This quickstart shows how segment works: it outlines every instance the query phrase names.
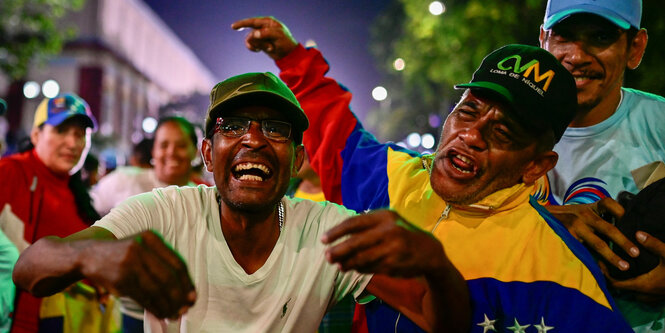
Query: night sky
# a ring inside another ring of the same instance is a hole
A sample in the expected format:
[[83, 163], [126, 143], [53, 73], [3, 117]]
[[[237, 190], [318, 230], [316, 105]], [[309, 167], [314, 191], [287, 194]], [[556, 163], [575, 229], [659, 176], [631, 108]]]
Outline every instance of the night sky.
[[144, 0], [153, 10], [199, 58], [219, 80], [238, 74], [255, 71], [268, 71], [277, 72], [277, 68], [266, 54], [249, 52], [244, 46], [244, 40], [247, 30], [239, 32], [230, 28], [231, 23], [239, 19], [255, 16], [273, 16], [285, 23], [298, 41], [303, 43], [310, 39], [314, 40], [331, 65], [330, 75], [346, 86], [354, 95], [352, 107], [362, 120], [367, 111], [379, 104], [371, 98], [371, 90], [381, 82], [372, 58], [368, 51], [369, 27], [376, 15], [385, 7], [388, 0], [346, 0], [270, 1], [266, 0], [230, 1], [201, 0], [193, 1], [171, 0]]

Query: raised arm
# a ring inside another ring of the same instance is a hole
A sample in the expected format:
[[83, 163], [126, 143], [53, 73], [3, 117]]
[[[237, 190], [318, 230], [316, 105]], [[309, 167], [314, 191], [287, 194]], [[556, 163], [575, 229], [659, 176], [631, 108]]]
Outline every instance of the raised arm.
[[403, 313], [425, 330], [436, 332], [468, 332], [470, 328], [470, 319], [471, 313], [469, 292], [465, 281], [457, 269], [448, 259], [441, 243], [434, 236], [411, 225], [394, 212], [386, 210], [382, 210], [350, 218], [328, 231], [323, 237], [322, 242], [329, 244], [345, 236], [351, 237], [328, 249], [326, 255], [328, 261], [339, 266], [343, 271], [354, 270], [364, 273], [375, 273], [366, 290], [384, 301]]
[[56, 237], [45, 237], [36, 242], [22, 253], [14, 268], [13, 278], [16, 285], [37, 296], [48, 296], [64, 289], [73, 283], [82, 279], [87, 279], [119, 296], [129, 296], [159, 318], [173, 318], [183, 313], [195, 303], [196, 294], [185, 264], [176, 252], [168, 246], [156, 232], [148, 231], [117, 241], [112, 233], [101, 227], [91, 227], [63, 239]]
[[325, 76], [329, 69], [328, 64], [319, 51], [313, 48], [307, 49], [296, 42], [284, 24], [271, 17], [263, 17], [243, 20], [234, 23], [233, 28], [253, 28], [247, 36], [245, 44], [252, 51], [264, 51], [275, 60], [281, 71], [280, 76], [297, 97], [310, 122], [310, 127], [304, 134], [303, 142], [310, 158], [310, 163], [321, 179], [321, 184], [327, 200], [338, 203], [359, 211], [371, 208], [387, 207], [388, 202], [387, 198], [386, 155], [389, 146], [380, 143], [369, 133], [364, 130], [350, 109], [351, 93], [333, 79]]

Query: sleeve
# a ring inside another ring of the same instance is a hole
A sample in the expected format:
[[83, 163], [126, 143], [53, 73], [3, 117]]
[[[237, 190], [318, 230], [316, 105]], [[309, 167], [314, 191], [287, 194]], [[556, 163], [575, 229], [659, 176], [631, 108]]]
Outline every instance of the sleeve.
[[99, 182], [90, 190], [90, 194], [94, 208], [102, 216], [108, 214], [110, 210], [114, 207], [114, 202], [112, 202], [111, 197], [114, 190], [112, 185], [115, 183], [116, 174], [117, 173], [113, 172], [101, 178]]
[[310, 122], [310, 127], [304, 134], [303, 141], [310, 159], [310, 163], [321, 179], [322, 188], [327, 199], [357, 211], [385, 207], [389, 205], [387, 190], [388, 183], [387, 168], [388, 149], [404, 150], [393, 144], [382, 144], [371, 134], [365, 130], [350, 109], [351, 93], [333, 79], [325, 76], [329, 69], [329, 65], [318, 50], [312, 48], [306, 49], [300, 44], [296, 49], [276, 63], [281, 71], [280, 76], [292, 90], [298, 99]]
[[2, 231], [0, 231], [0, 331], [8, 330], [9, 326], [11, 323], [10, 314], [13, 310], [14, 306], [15, 288], [12, 278], [12, 274], [13, 268], [18, 258], [19, 254], [18, 250]]
[[163, 235], [167, 234], [171, 231], [169, 227], [172, 216], [172, 206], [166, 195], [161, 190], [154, 190], [153, 192], [143, 193], [129, 198], [113, 209], [106, 215], [93, 225], [109, 230], [116, 238], [121, 239], [151, 229], [156, 231]]
[[23, 221], [27, 221], [29, 214], [29, 199], [27, 196], [29, 190], [26, 185], [27, 176], [20, 163], [9, 158], [0, 159], [0, 182], [2, 190], [0, 192], [0, 209], [2, 209], [8, 204], [15, 215]]

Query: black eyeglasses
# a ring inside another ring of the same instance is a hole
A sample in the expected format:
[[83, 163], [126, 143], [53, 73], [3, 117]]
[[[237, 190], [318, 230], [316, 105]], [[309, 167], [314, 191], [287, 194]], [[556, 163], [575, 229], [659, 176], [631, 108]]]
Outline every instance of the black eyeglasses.
[[215, 132], [219, 132], [224, 136], [233, 138], [240, 137], [247, 133], [251, 125], [252, 121], [260, 122], [260, 127], [264, 136], [269, 139], [280, 142], [285, 142], [290, 139], [291, 129], [291, 124], [286, 122], [275, 120], [266, 119], [262, 120], [255, 120], [243, 117], [218, 117], [216, 123]]

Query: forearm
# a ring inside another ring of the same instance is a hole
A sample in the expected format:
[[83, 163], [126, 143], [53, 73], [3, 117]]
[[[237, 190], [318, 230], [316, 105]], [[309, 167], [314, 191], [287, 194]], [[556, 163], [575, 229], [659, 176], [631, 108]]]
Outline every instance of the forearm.
[[439, 272], [426, 275], [425, 282], [428, 290], [423, 299], [423, 312], [425, 319], [431, 326], [433, 332], [468, 332], [470, 327], [471, 310], [470, 303], [470, 296], [466, 282], [456, 268], [448, 262], [447, 267]]
[[83, 277], [80, 271], [80, 259], [83, 252], [88, 251], [90, 241], [80, 241], [73, 243], [67, 242], [57, 237], [46, 237], [39, 240], [25, 250], [19, 258], [14, 268], [13, 277], [14, 282], [18, 287], [26, 290], [32, 294], [39, 297], [47, 296], [58, 292], [75, 282], [82, 279]]
[[115, 240], [115, 236], [109, 231], [103, 228], [93, 226], [62, 239], [58, 237], [46, 237], [39, 240], [25, 250], [20, 256], [14, 268], [13, 279], [17, 286], [28, 291], [36, 296], [46, 296], [59, 292], [73, 283], [87, 277], [82, 272], [86, 262], [91, 262], [94, 257], [104, 253], [110, 253], [109, 248], [104, 251], [92, 249], [102, 241]]

